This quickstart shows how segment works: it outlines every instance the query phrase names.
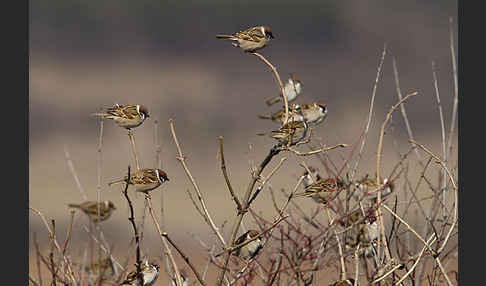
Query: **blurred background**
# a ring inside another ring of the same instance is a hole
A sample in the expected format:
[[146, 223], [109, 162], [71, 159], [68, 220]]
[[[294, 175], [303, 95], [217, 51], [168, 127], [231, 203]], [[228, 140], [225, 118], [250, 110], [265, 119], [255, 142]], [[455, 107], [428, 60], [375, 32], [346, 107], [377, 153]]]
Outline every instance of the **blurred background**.
[[[149, 0], [131, 1], [53, 0], [48, 1], [30, 1], [30, 51], [29, 204], [56, 220], [59, 239], [64, 239], [69, 218], [68, 204], [81, 202], [82, 198], [66, 160], [64, 148], [68, 150], [81, 185], [91, 200], [97, 200], [99, 120], [89, 115], [115, 103], [147, 105], [152, 116], [134, 131], [138, 154], [143, 167], [156, 167], [156, 138], [161, 144], [162, 167], [171, 180], [152, 193], [156, 211], [160, 212], [161, 192], [164, 196], [165, 217], [162, 222], [175, 241], [195, 253], [204, 254], [197, 237], [211, 245], [216, 239], [192, 205], [185, 191], [192, 188], [176, 157], [177, 152], [169, 130], [168, 120], [172, 118], [188, 164], [218, 225], [234, 219], [235, 211], [221, 172], [218, 151], [218, 136], [223, 136], [227, 167], [234, 188], [241, 197], [250, 179], [249, 172], [251, 164], [259, 164], [274, 142], [270, 138], [255, 136], [260, 132], [278, 128], [278, 124], [258, 119], [258, 115], [276, 111], [278, 106], [266, 107], [265, 100], [279, 94], [278, 86], [270, 69], [255, 57], [244, 53], [226, 41], [215, 39], [217, 33], [231, 33], [257, 25], [269, 25], [276, 38], [260, 52], [277, 67], [284, 82], [292, 72], [302, 80], [304, 87], [298, 102], [309, 103], [321, 100], [328, 104], [327, 120], [315, 128], [314, 142], [330, 145], [341, 143], [356, 144], [366, 124], [377, 69], [385, 42], [388, 48], [377, 89], [372, 122], [357, 176], [375, 175], [376, 152], [379, 130], [387, 112], [398, 100], [391, 59], [396, 58], [402, 95], [418, 90], [419, 95], [410, 99], [405, 105], [415, 138], [437, 154], [441, 154], [441, 127], [433, 80], [431, 62], [435, 61], [446, 131], [450, 128], [454, 90], [449, 34], [449, 17], [453, 17], [453, 28], [457, 51], [457, 0], [418, 1], [221, 1], [157, 1]], [[119, 187], [107, 187], [107, 182], [125, 175], [128, 164], [134, 165], [126, 132], [111, 121], [105, 121], [102, 141], [102, 199], [112, 200], [118, 208], [111, 218], [102, 225], [107, 240], [113, 243], [114, 251], [125, 251], [133, 231], [127, 222], [128, 207]], [[403, 118], [397, 110], [384, 138], [382, 173], [387, 175], [410, 146]], [[289, 158], [270, 183], [275, 189], [292, 188], [303, 169], [297, 165], [304, 160], [309, 165], [320, 166], [315, 157], [299, 157], [286, 153], [273, 160], [267, 172], [284, 156]], [[161, 253], [160, 240], [151, 221], [147, 219], [143, 250]], [[80, 246], [84, 247], [87, 235], [82, 227], [87, 218], [76, 212], [72, 243], [74, 252]], [[48, 240], [45, 229], [38, 217], [30, 214], [29, 234], [36, 233], [41, 247], [46, 247]], [[262, 193], [253, 207], [270, 218], [275, 215], [269, 194]], [[351, 148], [328, 153], [340, 167]], [[143, 215], [143, 195], [134, 196], [137, 222]], [[450, 162], [457, 163], [457, 127]], [[302, 199], [302, 206], [310, 209], [314, 203]], [[249, 219], [244, 222], [247, 229], [254, 223]], [[231, 227], [223, 228], [226, 237]]]

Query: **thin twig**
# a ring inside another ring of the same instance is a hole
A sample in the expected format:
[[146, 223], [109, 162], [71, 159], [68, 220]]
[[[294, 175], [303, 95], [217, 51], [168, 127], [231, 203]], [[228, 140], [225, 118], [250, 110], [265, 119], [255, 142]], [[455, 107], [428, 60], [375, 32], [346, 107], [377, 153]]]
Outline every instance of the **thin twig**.
[[166, 232], [163, 232], [162, 234], [167, 240], [178, 252], [188, 265], [196, 276], [201, 285], [206, 286], [206, 285], [198, 272], [190, 261], [188, 256], [184, 254], [184, 253], [170, 238]]
[[136, 149], [134, 135], [133, 137], [133, 132], [132, 130], [128, 130], [128, 135], [131, 145], [132, 153], [134, 157], [136, 165], [137, 170], [140, 170], [140, 166], [139, 159], [137, 155]]
[[146, 194], [145, 199], [147, 200], [149, 212], [156, 227], [158, 231], [167, 256], [168, 256], [171, 263], [173, 267], [175, 274], [176, 285], [179, 286], [183, 286], [183, 285], [179, 269], [178, 268], [173, 256], [164, 236], [163, 235], [158, 222], [154, 214], [150, 194]]
[[[135, 223], [133, 206], [131, 201], [128, 195], [128, 184], [125, 184], [125, 188], [123, 192], [124, 195], [127, 200], [129, 207], [130, 213], [130, 217], [127, 219], [131, 222], [134, 232], [134, 234], [136, 246], [136, 275], [138, 282], [139, 280], [140, 285], [143, 285], [143, 277], [144, 276], [140, 275], [142, 270], [141, 264], [140, 253], [140, 239], [137, 228]], [[128, 166], [128, 171], [127, 178], [130, 178], [130, 166]]]
[[372, 116], [374, 103], [377, 87], [378, 82], [381, 74], [381, 71], [386, 53], [387, 47], [386, 43], [385, 42], [383, 49], [382, 55], [380, 61], [377, 71], [377, 76], [376, 74], [375, 82], [373, 88], [371, 100], [367, 123], [365, 129], [363, 136], [363, 138], [355, 165], [353, 169], [352, 170], [350, 178], [351, 182], [354, 178], [354, 176], [358, 167], [361, 157], [363, 153], [364, 147], [366, 140], [367, 134], [369, 130], [370, 125]]
[[[455, 125], [455, 121], [457, 113], [458, 103], [458, 81], [456, 61], [454, 44], [453, 27], [452, 29], [453, 21], [452, 17], [450, 17], [449, 19], [450, 27], [449, 25], [450, 31], [450, 46], [452, 65], [453, 69], [454, 89], [454, 100], [452, 116], [449, 135], [448, 140], [448, 155], [452, 150], [452, 138], [454, 133]], [[445, 161], [447, 161], [447, 157], [446, 156]]]
[[256, 52], [254, 52], [250, 53], [256, 56], [266, 63], [272, 70], [278, 82], [282, 95], [285, 108], [284, 121], [283, 119], [282, 126], [286, 124], [287, 124], [289, 116], [288, 117], [289, 112], [289, 108], [287, 98], [285, 94], [285, 92], [284, 87], [279, 74], [274, 66], [264, 57], [260, 54]]
[[210, 215], [198, 186], [195, 180], [189, 170], [185, 162], [185, 158], [182, 152], [179, 142], [175, 133], [174, 123], [172, 119], [170, 119], [169, 122], [171, 132], [178, 151], [178, 156], [176, 157], [181, 164], [185, 172], [193, 186], [196, 192], [204, 213], [204, 217], [206, 221], [220, 241], [223, 247], [226, 247], [226, 244], [222, 235], [219, 230], [214, 223]]
[[74, 166], [69, 153], [66, 145], [64, 145], [64, 151], [68, 166], [73, 176], [76, 183], [78, 189], [84, 201], [86, 201], [88, 197], [86, 193], [86, 192], [82, 186], [80, 181], [74, 168]]
[[242, 207], [240, 202], [234, 192], [232, 187], [227, 173], [225, 161], [224, 157], [223, 144], [223, 137], [221, 136], [219, 137], [220, 147], [221, 163], [221, 167], [223, 174], [224, 177], [230, 193], [237, 206], [238, 211], [241, 211]]

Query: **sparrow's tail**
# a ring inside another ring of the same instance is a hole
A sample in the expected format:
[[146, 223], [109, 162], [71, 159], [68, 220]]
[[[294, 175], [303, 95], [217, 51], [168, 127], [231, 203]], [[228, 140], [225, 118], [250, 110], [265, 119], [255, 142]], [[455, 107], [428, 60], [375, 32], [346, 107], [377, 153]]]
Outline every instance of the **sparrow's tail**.
[[107, 113], [93, 113], [90, 115], [95, 116], [97, 116], [106, 117], [111, 115]]
[[216, 35], [216, 38], [221, 39], [234, 39], [234, 36], [232, 35], [223, 34], [220, 34]]
[[80, 205], [78, 204], [68, 204], [68, 207], [73, 208], [80, 208]]
[[270, 116], [262, 115], [258, 115], [258, 118], [263, 119], [269, 119], [271, 120], [274, 119]]
[[281, 98], [281, 96], [277, 96], [279, 97], [276, 97], [266, 100], [266, 104], [269, 106], [270, 106], [276, 103], [280, 102]]
[[128, 180], [125, 178], [121, 179], [118, 180], [114, 181], [113, 181], [109, 183], [108, 182], [108, 186], [110, 186], [114, 184], [118, 184], [124, 182], [125, 182]]

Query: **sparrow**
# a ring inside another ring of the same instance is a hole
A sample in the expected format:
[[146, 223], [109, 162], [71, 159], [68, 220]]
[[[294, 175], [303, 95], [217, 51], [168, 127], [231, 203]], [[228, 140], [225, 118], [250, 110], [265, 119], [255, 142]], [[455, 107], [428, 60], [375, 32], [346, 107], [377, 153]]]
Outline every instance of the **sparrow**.
[[[153, 169], [147, 168], [145, 169], [141, 169], [135, 172], [130, 174], [130, 179], [128, 183], [135, 186], [136, 191], [146, 193], [155, 189], [160, 186], [164, 182], [169, 180], [166, 173], [160, 169], [157, 168]], [[108, 186], [114, 184], [128, 181], [128, 175], [123, 178], [109, 183]]]
[[[254, 258], [262, 248], [263, 246], [261, 238], [259, 238], [235, 250], [234, 255], [235, 255], [245, 260], [248, 260]], [[255, 230], [250, 230], [248, 231], [237, 238], [234, 245], [238, 245], [243, 243], [259, 235], [259, 232]]]
[[127, 275], [127, 277], [120, 285], [143, 286], [149, 286], [154, 284], [157, 279], [159, 275], [160, 266], [156, 263], [152, 262], [153, 263], [149, 263], [146, 259], [143, 265], [141, 265], [141, 273], [143, 280], [143, 285], [140, 285], [139, 279], [138, 279], [136, 270], [134, 270]]
[[367, 174], [365, 177], [358, 181], [354, 185], [356, 190], [353, 194], [356, 200], [360, 200], [363, 197], [369, 200], [375, 200], [378, 195], [378, 191], [382, 192], [381, 193], [381, 199], [392, 193], [394, 188], [394, 184], [388, 180], [388, 178], [381, 180], [380, 184], [377, 184], [376, 180], [370, 178]]
[[90, 265], [85, 266], [84, 268], [87, 275], [88, 279], [92, 283], [97, 280], [101, 277], [103, 279], [109, 279], [114, 277], [115, 273], [115, 271], [113, 263], [109, 256], [106, 258], [98, 261]]
[[115, 104], [114, 106], [107, 109], [105, 113], [93, 113], [92, 116], [98, 116], [114, 120], [116, 124], [120, 126], [129, 130], [133, 128], [137, 127], [143, 123], [145, 119], [150, 116], [148, 110], [145, 106], [141, 105], [123, 105]]
[[274, 130], [270, 132], [256, 134], [262, 136], [269, 136], [277, 140], [282, 144], [287, 145], [287, 144], [294, 145], [304, 139], [307, 133], [308, 128], [308, 124], [304, 121], [289, 121], [288, 123], [282, 126], [278, 130]]
[[223, 39], [227, 39], [231, 40], [234, 47], [238, 47], [242, 48], [246, 52], [253, 52], [262, 48], [266, 46], [269, 41], [274, 38], [272, 31], [268, 26], [257, 26], [255, 27], [251, 27], [246, 30], [237, 32], [231, 35], [226, 34], [222, 34], [216, 35], [216, 38]]
[[[80, 209], [82, 211], [95, 223], [106, 220], [111, 216], [112, 212], [116, 209], [114, 205], [111, 201], [107, 200], [99, 203], [96, 201], [86, 201], [80, 204], [68, 204], [68, 207]], [[98, 205], [99, 207], [99, 216], [98, 213]]]
[[355, 280], [351, 278], [349, 278], [347, 279], [338, 281], [332, 284], [329, 285], [331, 286], [354, 286]]
[[313, 178], [315, 178], [316, 181], [318, 181], [322, 180], [322, 178], [319, 174], [318, 171], [318, 169], [311, 166], [308, 167], [308, 168], [311, 173], [310, 175], [306, 169], [304, 172], [301, 176], [303, 176], [304, 177], [302, 182], [304, 186], [304, 188], [308, 188], [307, 187], [315, 182]]
[[[289, 121], [306, 121], [311, 125], [316, 125], [322, 122], [327, 116], [328, 108], [327, 110], [327, 105], [321, 102], [316, 103], [299, 105], [295, 104], [295, 109], [293, 112], [289, 109]], [[258, 116], [261, 119], [269, 119], [275, 122], [280, 123], [284, 122], [285, 114], [285, 108], [276, 112], [269, 116], [262, 115]]]
[[346, 235], [345, 246], [348, 249], [353, 249], [360, 243], [359, 255], [363, 255], [370, 258], [373, 254], [373, 244], [376, 248], [376, 241], [378, 240], [380, 233], [374, 209], [370, 208], [366, 211], [366, 216], [364, 216], [362, 210], [359, 208], [352, 212], [338, 223], [345, 228], [351, 227]]
[[[284, 86], [284, 93], [288, 103], [293, 101], [301, 94], [303, 85], [300, 79], [295, 76], [292, 73], [287, 81]], [[281, 93], [277, 96], [266, 100], [266, 105], [270, 106], [283, 100], [282, 97], [282, 93], [280, 92]]]
[[326, 179], [322, 179], [305, 187], [304, 192], [294, 194], [294, 197], [311, 197], [315, 202], [320, 203], [326, 204], [337, 196], [338, 192], [345, 188], [344, 182], [341, 179], [327, 178]]

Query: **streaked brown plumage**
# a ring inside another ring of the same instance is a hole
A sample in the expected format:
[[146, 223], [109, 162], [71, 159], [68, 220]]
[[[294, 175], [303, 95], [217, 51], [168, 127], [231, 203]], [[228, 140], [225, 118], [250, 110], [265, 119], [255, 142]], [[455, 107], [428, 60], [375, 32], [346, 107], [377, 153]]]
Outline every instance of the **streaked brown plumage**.
[[[68, 204], [68, 206], [72, 208], [76, 208], [80, 209], [84, 213], [95, 223], [103, 221], [109, 218], [114, 210], [116, 209], [113, 203], [109, 200], [100, 202], [100, 204], [96, 201], [86, 201], [80, 204]], [[98, 216], [98, 205], [99, 205], [100, 212]]]
[[144, 121], [144, 120], [150, 116], [148, 110], [145, 106], [141, 105], [123, 105], [115, 104], [114, 106], [107, 109], [105, 113], [95, 113], [91, 115], [98, 116], [114, 120], [117, 125], [124, 128], [129, 129], [137, 127], [141, 125]]
[[[324, 121], [327, 116], [327, 104], [320, 102], [309, 104], [295, 105], [295, 109], [293, 112], [289, 107], [289, 118], [288, 122], [293, 121], [301, 121], [305, 120], [311, 125], [316, 125]], [[282, 109], [268, 116], [261, 115], [257, 117], [261, 119], [269, 119], [275, 122], [280, 124], [284, 121], [285, 115], [285, 109]]]
[[140, 285], [136, 270], [131, 271], [127, 276], [127, 277], [120, 285], [143, 286], [150, 286], [154, 284], [157, 279], [159, 275], [160, 267], [157, 263], [154, 262], [150, 263], [146, 261], [142, 265], [141, 274], [143, 278], [143, 285]]
[[293, 145], [301, 141], [305, 138], [308, 133], [307, 132], [309, 128], [307, 123], [303, 121], [289, 121], [288, 123], [282, 126], [278, 130], [274, 130], [266, 133], [260, 133], [256, 135], [263, 136], [268, 136], [273, 138], [277, 140], [281, 143], [286, 145], [288, 144]]
[[380, 184], [378, 184], [374, 178], [370, 178], [368, 175], [359, 180], [354, 185], [356, 189], [354, 193], [354, 197], [358, 200], [362, 197], [368, 200], [374, 200], [378, 197], [378, 192], [381, 192], [381, 197], [383, 198], [387, 196], [393, 192], [394, 188], [394, 184], [386, 178], [382, 180], [380, 178]]
[[265, 47], [269, 40], [274, 38], [272, 31], [268, 26], [255, 26], [247, 29], [243, 31], [240, 31], [230, 35], [226, 34], [222, 34], [216, 35], [216, 38], [223, 39], [227, 39], [231, 40], [234, 47], [238, 47], [242, 48], [246, 52], [253, 52], [262, 48]]
[[[256, 256], [262, 247], [262, 242], [261, 238], [259, 238], [239, 248], [234, 251], [234, 255], [235, 255], [245, 260], [247, 260], [251, 259]], [[259, 232], [255, 230], [249, 230], [236, 239], [234, 246], [238, 245], [259, 235]]]
[[[329, 285], [331, 286], [353, 286], [355, 281], [354, 279], [350, 278], [347, 279], [338, 281], [332, 284]], [[358, 283], [357, 285], [359, 285]]]
[[330, 178], [325, 178], [327, 179], [322, 179], [312, 184], [305, 187], [304, 192], [295, 194], [294, 197], [311, 197], [315, 202], [324, 204], [335, 198], [337, 195], [345, 186], [344, 182], [340, 179]]
[[[130, 174], [130, 179], [128, 183], [135, 186], [136, 191], [141, 192], [147, 193], [155, 189], [160, 186], [164, 182], [169, 180], [166, 173], [160, 169], [156, 168], [148, 168], [144, 169], [141, 169], [137, 171]], [[129, 179], [126, 175], [124, 178], [109, 183], [108, 185], [110, 186], [117, 183], [125, 182]]]

